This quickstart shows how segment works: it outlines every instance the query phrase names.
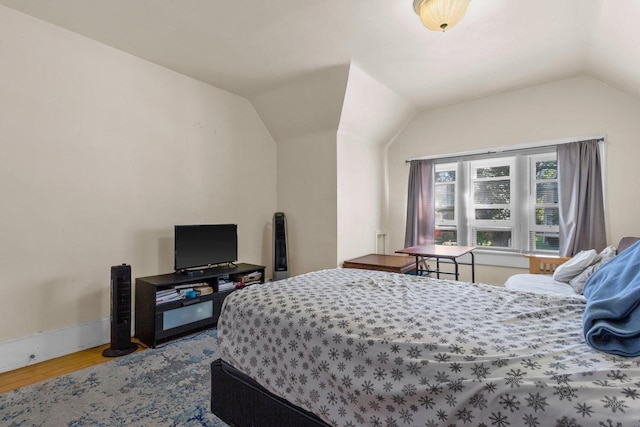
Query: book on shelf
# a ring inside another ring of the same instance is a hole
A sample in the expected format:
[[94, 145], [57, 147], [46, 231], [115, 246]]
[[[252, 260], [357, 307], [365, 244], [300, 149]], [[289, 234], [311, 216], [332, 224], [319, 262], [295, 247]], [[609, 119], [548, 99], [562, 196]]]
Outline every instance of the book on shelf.
[[262, 273], [260, 271], [256, 271], [251, 273], [245, 274], [237, 274], [232, 276], [232, 280], [237, 283], [242, 283], [238, 286], [242, 286], [261, 282], [262, 277]]
[[200, 296], [208, 295], [214, 292], [212, 287], [207, 285], [208, 286], [200, 286], [194, 287], [194, 289], [198, 294]]
[[182, 300], [183, 299], [183, 295], [178, 292], [174, 290], [174, 292], [172, 293], [156, 296], [156, 305], [169, 302]]
[[255, 284], [258, 284], [262, 282], [259, 280], [255, 280], [253, 281], [239, 282], [235, 282], [235, 288], [243, 288], [243, 287]]
[[218, 286], [218, 290], [219, 292], [231, 290], [235, 289], [235, 283], [233, 282], [227, 282], [225, 283], [220, 283]]

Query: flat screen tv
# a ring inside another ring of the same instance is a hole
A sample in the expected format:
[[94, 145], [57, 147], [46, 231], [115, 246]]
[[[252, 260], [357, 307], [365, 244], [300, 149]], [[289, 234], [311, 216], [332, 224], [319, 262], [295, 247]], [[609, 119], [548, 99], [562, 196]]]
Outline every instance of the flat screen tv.
[[174, 232], [175, 248], [174, 252], [175, 270], [177, 271], [195, 268], [212, 266], [218, 264], [237, 262], [237, 224], [211, 224], [209, 225], [176, 225]]

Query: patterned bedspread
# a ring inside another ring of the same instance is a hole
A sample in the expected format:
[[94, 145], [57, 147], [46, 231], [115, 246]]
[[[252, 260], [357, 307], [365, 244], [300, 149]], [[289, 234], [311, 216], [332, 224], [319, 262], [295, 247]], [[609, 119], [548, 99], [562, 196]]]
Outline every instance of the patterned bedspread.
[[227, 297], [218, 325], [219, 342], [222, 359], [249, 375], [270, 391], [316, 414], [329, 424], [337, 426], [592, 426], [640, 426], [640, 358], [616, 357], [595, 351], [586, 344], [582, 335], [584, 300], [519, 292], [493, 286], [353, 269], [337, 269], [316, 272], [277, 282], [249, 287]]

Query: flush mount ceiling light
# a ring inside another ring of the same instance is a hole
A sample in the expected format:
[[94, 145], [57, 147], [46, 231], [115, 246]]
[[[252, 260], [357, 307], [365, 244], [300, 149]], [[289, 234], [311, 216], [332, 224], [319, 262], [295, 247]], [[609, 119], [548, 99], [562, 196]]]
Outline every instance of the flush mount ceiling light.
[[419, 15], [422, 22], [427, 28], [433, 31], [444, 31], [452, 28], [464, 17], [470, 0], [414, 0], [413, 5], [415, 12]]

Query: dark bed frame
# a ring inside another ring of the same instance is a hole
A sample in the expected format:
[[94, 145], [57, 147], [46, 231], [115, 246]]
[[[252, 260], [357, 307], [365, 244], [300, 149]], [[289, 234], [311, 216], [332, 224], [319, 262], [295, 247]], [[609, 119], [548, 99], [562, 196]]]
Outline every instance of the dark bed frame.
[[252, 379], [222, 360], [218, 359], [211, 364], [211, 411], [223, 421], [232, 426], [285, 426], [308, 427], [330, 427], [315, 415], [271, 393]]

